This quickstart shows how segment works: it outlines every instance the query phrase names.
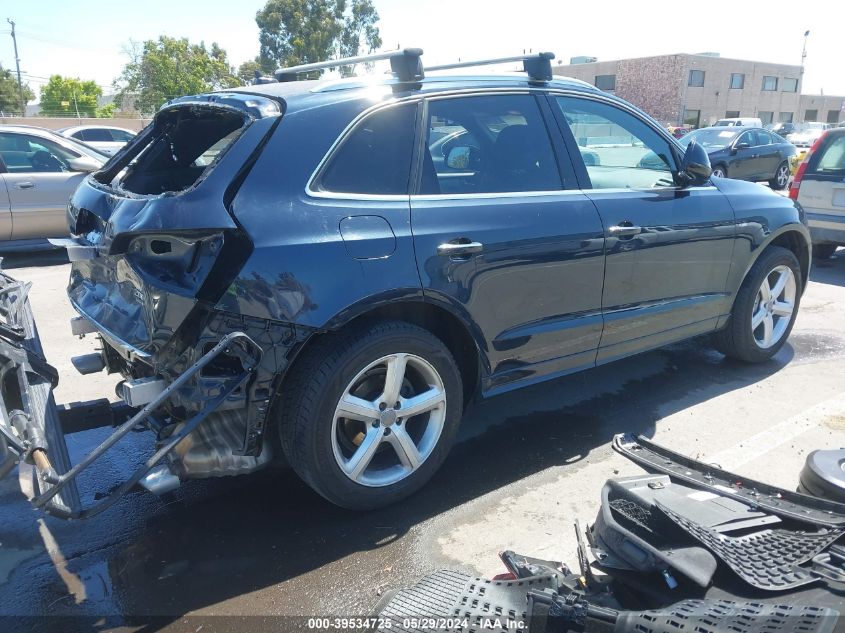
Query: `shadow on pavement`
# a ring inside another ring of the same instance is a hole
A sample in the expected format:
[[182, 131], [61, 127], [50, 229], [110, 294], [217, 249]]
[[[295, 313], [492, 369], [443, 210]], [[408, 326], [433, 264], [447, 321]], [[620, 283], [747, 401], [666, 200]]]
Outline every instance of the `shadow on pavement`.
[[845, 287], [845, 249], [840, 248], [832, 258], [825, 260], [814, 259], [812, 265], [810, 275], [810, 280], [814, 282], [829, 284]]
[[[310, 490], [289, 470], [272, 470], [241, 478], [189, 482], [169, 498], [157, 499], [148, 494], [129, 495], [108, 512], [82, 524], [46, 520], [67, 561], [66, 570], [85, 584], [85, 600], [77, 605], [45, 554], [18, 566], [0, 588], [0, 604], [20, 615], [109, 616], [134, 624], [152, 615], [173, 618], [229, 600], [233, 611], [251, 613], [251, 593], [271, 587], [276, 614], [365, 614], [378, 601], [378, 588], [404, 586], [416, 580], [426, 564], [413, 556], [414, 536], [422, 529], [437, 529], [437, 522], [420, 525], [451, 509], [551, 467], [573, 465], [598, 448], [605, 449], [613, 435], [623, 430], [652, 436], [658, 421], [674, 412], [772, 376], [794, 358], [794, 351], [788, 344], [771, 363], [750, 366], [726, 360], [699, 341], [692, 341], [471, 405], [465, 415], [460, 441], [443, 467], [420, 493], [392, 507], [369, 513], [352, 513], [332, 506]], [[23, 531], [33, 531], [33, 546], [40, 543], [35, 515], [16, 506], [17, 513], [7, 514], [5, 505], [24, 503], [0, 496], [1, 511], [14, 523], [0, 526], [0, 542], [21, 542]], [[268, 615], [268, 597], [260, 600], [255, 611]]]
[[2, 257], [2, 266], [4, 270], [9, 270], [19, 268], [63, 265], [69, 263], [67, 254], [64, 248], [55, 248], [57, 249], [26, 252], [9, 253], [5, 254], [0, 253]]

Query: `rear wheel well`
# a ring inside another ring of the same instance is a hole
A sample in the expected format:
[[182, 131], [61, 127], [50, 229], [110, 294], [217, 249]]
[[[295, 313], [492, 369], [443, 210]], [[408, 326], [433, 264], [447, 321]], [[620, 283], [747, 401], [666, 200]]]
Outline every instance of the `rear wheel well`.
[[793, 253], [800, 264], [802, 281], [802, 289], [806, 287], [808, 279], [810, 263], [809, 250], [806, 246], [805, 238], [798, 231], [788, 231], [774, 238], [769, 245], [779, 246], [785, 248]]
[[[479, 356], [476, 344], [465, 325], [455, 316], [447, 310], [428, 303], [409, 301], [384, 305], [361, 314], [344, 324], [339, 329], [351, 327], [366, 321], [397, 320], [408, 322], [425, 329], [437, 337], [446, 345], [456, 362], [462, 378], [465, 404], [469, 402], [479, 384]], [[308, 339], [297, 353], [297, 358], [309, 349], [311, 344], [325, 334], [316, 334]]]

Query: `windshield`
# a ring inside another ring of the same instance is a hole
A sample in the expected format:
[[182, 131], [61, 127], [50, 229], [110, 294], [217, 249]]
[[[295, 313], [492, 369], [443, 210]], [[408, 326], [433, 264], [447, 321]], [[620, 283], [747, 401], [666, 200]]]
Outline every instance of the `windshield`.
[[686, 147], [693, 139], [700, 145], [707, 149], [712, 148], [720, 148], [725, 147], [731, 143], [738, 134], [736, 131], [721, 129], [703, 129], [693, 131], [681, 138], [680, 141]]

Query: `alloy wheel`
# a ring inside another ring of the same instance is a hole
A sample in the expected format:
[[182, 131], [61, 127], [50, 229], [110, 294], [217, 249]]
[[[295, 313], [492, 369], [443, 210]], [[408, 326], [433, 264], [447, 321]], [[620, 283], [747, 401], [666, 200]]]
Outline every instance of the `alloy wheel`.
[[779, 189], [785, 188], [788, 182], [789, 176], [789, 169], [787, 165], [781, 165], [778, 169], [775, 178]]
[[377, 487], [393, 485], [416, 471], [435, 449], [443, 429], [446, 416], [446, 392], [443, 381], [436, 370], [429, 362], [417, 355], [406, 353], [398, 353], [382, 357], [371, 363], [355, 376], [343, 392], [334, 412], [331, 435], [333, 453], [338, 466], [349, 479], [364, 486]]
[[793, 270], [788, 265], [778, 265], [764, 279], [758, 291], [752, 311], [751, 326], [754, 339], [759, 348], [767, 349], [778, 343], [781, 339], [789, 326], [795, 308], [796, 292], [796, 282]]
[[716, 168], [712, 170], [711, 175], [715, 177], [724, 178], [725, 176], [725, 172], [720, 168]]

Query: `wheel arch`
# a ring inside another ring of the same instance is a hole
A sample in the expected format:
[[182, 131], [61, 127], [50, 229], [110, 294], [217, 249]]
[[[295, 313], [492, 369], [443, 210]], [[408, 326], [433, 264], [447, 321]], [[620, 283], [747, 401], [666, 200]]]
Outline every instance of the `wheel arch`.
[[[456, 362], [462, 378], [465, 404], [469, 402], [481, 383], [483, 372], [489, 367], [480, 333], [474, 332], [467, 318], [459, 315], [452, 307], [437, 302], [427, 301], [417, 293], [403, 293], [399, 297], [394, 290], [390, 297], [369, 298], [344, 310], [333, 318], [322, 328], [315, 332], [300, 344], [291, 358], [286, 374], [294, 368], [299, 358], [317, 341], [329, 332], [335, 332], [367, 321], [388, 320], [400, 320], [419, 326], [435, 335], [446, 345]], [[279, 387], [283, 388], [284, 377]]]
[[809, 273], [811, 262], [811, 249], [810, 242], [806, 235], [794, 226], [785, 226], [766, 242], [758, 251], [757, 255], [753, 259], [743, 278], [744, 279], [750, 269], [765, 250], [771, 246], [779, 246], [785, 248], [794, 254], [799, 263], [801, 271], [802, 293], [806, 287], [809, 277]]

